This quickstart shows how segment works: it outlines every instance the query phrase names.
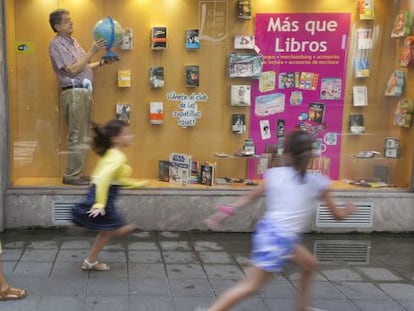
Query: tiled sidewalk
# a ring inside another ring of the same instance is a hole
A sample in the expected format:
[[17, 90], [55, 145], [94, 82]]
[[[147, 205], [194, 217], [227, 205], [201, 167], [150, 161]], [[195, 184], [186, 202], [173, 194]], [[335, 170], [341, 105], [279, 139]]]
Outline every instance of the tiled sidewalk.
[[[127, 238], [112, 240], [102, 253], [99, 259], [112, 267], [110, 272], [83, 272], [80, 267], [94, 238], [94, 233], [74, 228], [60, 230], [40, 230], [10, 231], [0, 234], [3, 244], [3, 265], [7, 278], [12, 285], [27, 288], [30, 295], [23, 301], [0, 302], [0, 311], [70, 311], [107, 311], [133, 310], [138, 311], [193, 311], [199, 306], [208, 306], [217, 295], [240, 279], [247, 264], [250, 250], [250, 235], [236, 233], [138, 232]], [[304, 242], [322, 261], [321, 269], [313, 285], [313, 306], [331, 311], [414, 311], [414, 235], [325, 235], [305, 235]], [[289, 265], [281, 276], [274, 279], [256, 295], [245, 301], [234, 310], [254, 310], [294, 311], [298, 273], [294, 266]]]

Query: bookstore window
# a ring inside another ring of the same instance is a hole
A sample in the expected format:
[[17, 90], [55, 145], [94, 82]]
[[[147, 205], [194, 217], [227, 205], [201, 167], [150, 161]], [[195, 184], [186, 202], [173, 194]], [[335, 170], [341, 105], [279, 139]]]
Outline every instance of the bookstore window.
[[[414, 93], [413, 83], [414, 43], [410, 1], [342, 0], [315, 5], [301, 0], [291, 0], [287, 6], [279, 2], [235, 0], [225, 1], [186, 0], [167, 6], [171, 16], [187, 16], [183, 19], [158, 18], [156, 24], [149, 2], [141, 2], [101, 0], [102, 5], [97, 10], [92, 0], [87, 0], [80, 6], [67, 3], [74, 25], [74, 36], [86, 50], [92, 42], [95, 23], [111, 13], [122, 29], [122, 41], [111, 49], [121, 58], [115, 64], [96, 69], [93, 94], [92, 120], [99, 123], [115, 118], [127, 121], [136, 137], [134, 143], [126, 152], [136, 179], [150, 179], [150, 188], [204, 189], [225, 188], [238, 189], [257, 184], [268, 167], [283, 165], [284, 137], [292, 129], [297, 128], [313, 133], [315, 140], [309, 171], [330, 176], [336, 189], [412, 189], [414, 131], [412, 125]], [[49, 13], [56, 9], [56, 4], [37, 1], [14, 0], [6, 2], [7, 63], [10, 133], [11, 184], [16, 187], [60, 187], [68, 159], [67, 128], [59, 107], [60, 90], [46, 51], [54, 35], [47, 22]], [[83, 174], [90, 175], [98, 157], [89, 150]], [[40, 26], [34, 12], [39, 12], [44, 21]]]

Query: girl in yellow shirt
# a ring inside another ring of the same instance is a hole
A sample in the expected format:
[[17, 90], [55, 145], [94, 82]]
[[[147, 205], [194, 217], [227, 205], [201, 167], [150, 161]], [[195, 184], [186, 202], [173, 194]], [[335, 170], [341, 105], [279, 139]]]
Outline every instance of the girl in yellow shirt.
[[79, 225], [99, 232], [91, 249], [88, 256], [84, 261], [82, 266], [82, 270], [89, 270], [106, 271], [111, 269], [108, 265], [97, 261], [98, 255], [110, 238], [130, 234], [135, 230], [135, 225], [130, 223], [126, 224], [116, 208], [115, 203], [120, 187], [125, 187], [131, 189], [145, 187], [146, 181], [138, 181], [128, 177], [131, 173], [131, 168], [127, 163], [127, 159], [125, 154], [120, 150], [130, 145], [133, 139], [133, 135], [125, 122], [120, 120], [111, 120], [102, 127], [95, 124], [93, 126], [94, 135], [92, 143], [92, 149], [101, 157], [97, 163], [92, 175], [91, 185], [87, 196], [83, 202], [75, 205], [72, 211], [72, 218], [73, 222]]

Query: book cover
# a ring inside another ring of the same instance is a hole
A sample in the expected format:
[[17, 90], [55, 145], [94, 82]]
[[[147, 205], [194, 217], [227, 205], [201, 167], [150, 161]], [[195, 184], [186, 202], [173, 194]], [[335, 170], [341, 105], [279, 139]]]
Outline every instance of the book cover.
[[185, 66], [185, 70], [186, 86], [189, 87], [195, 87], [199, 86], [199, 66], [197, 65], [187, 65], [189, 66]]
[[162, 49], [166, 49], [167, 47], [167, 27], [163, 26], [157, 26], [151, 28], [151, 49], [157, 50]]
[[275, 94], [271, 94], [259, 96], [258, 95], [255, 99], [255, 114], [258, 116], [264, 116], [271, 115], [285, 111], [285, 94], [281, 93], [273, 93]]
[[267, 92], [272, 91], [275, 89], [276, 85], [276, 72], [274, 71], [265, 71], [260, 74], [259, 83], [259, 91], [263, 93], [263, 92]]
[[228, 72], [230, 78], [243, 77], [260, 78], [260, 74], [261, 75], [264, 58], [262, 55], [247, 54], [239, 53], [230, 53], [228, 61]]
[[309, 106], [309, 111], [308, 116], [309, 114], [309, 120], [317, 123], [322, 124], [324, 123], [325, 109], [325, 104], [321, 103], [310, 103]]
[[118, 70], [118, 87], [122, 88], [127, 87], [131, 87], [131, 70]]
[[384, 91], [385, 96], [401, 96], [402, 94], [403, 89], [404, 85], [404, 72], [400, 70], [395, 70], [391, 75], [387, 83], [387, 86], [385, 92]]
[[361, 20], [373, 20], [375, 16], [374, 12], [374, 0], [358, 0], [359, 14], [360, 21]]
[[353, 86], [353, 106], [368, 106], [367, 87], [365, 86]]
[[231, 106], [250, 106], [251, 102], [251, 86], [249, 85], [231, 85]]
[[271, 138], [270, 125], [269, 120], [260, 120], [260, 121], [261, 139], [264, 140], [270, 139]]
[[313, 90], [317, 90], [316, 89], [318, 85], [319, 74], [317, 73], [305, 72], [301, 72], [299, 82], [299, 89]]
[[342, 79], [338, 78], [322, 78], [321, 81], [320, 95], [320, 99], [327, 100], [334, 100], [339, 99], [341, 98], [342, 86]]
[[164, 86], [164, 67], [160, 66], [154, 66], [150, 67], [150, 72], [149, 76], [150, 86], [154, 88], [160, 88]]
[[358, 78], [362, 78], [369, 77], [370, 75], [370, 71], [368, 58], [366, 57], [356, 57], [354, 61], [354, 65], [355, 77]]
[[372, 37], [372, 33], [373, 33], [372, 29], [358, 29], [357, 32], [357, 47], [359, 50], [363, 50], [372, 49], [373, 42]]
[[252, 18], [251, 9], [251, 1], [249, 0], [238, 0], [237, 3], [237, 18], [242, 19], [250, 19]]
[[364, 118], [362, 114], [351, 114], [349, 117], [350, 131], [351, 133], [356, 134], [361, 134], [365, 132]]
[[403, 67], [407, 67], [413, 63], [414, 59], [414, 36], [408, 36], [408, 37], [404, 39], [403, 47], [402, 47], [399, 58], [399, 65]]
[[255, 37], [252, 35], [235, 35], [234, 40], [234, 49], [254, 49], [255, 47]]
[[200, 162], [198, 161], [192, 161], [191, 170], [191, 183], [195, 184], [200, 183], [200, 168], [201, 170]]
[[132, 50], [133, 46], [133, 32], [132, 28], [126, 28], [124, 31], [123, 37], [121, 42], [120, 45], [120, 49], [123, 50]]
[[156, 125], [163, 124], [164, 122], [164, 115], [163, 102], [150, 102], [150, 123]]
[[169, 156], [170, 167], [169, 168], [169, 182], [173, 184], [181, 185], [185, 186], [191, 182], [191, 173], [192, 159], [191, 155], [184, 154], [178, 153], [170, 153]]
[[394, 120], [394, 125], [407, 128], [411, 127], [414, 109], [414, 105], [412, 100], [405, 98], [399, 101], [396, 107], [394, 114], [395, 115]]
[[199, 34], [199, 30], [197, 29], [186, 29], [185, 34], [185, 47], [188, 49], [199, 49], [200, 47]]
[[238, 134], [242, 134], [246, 133], [246, 119], [245, 114], [232, 114], [232, 132]]
[[404, 10], [400, 10], [397, 15], [394, 22], [393, 28], [391, 34], [391, 38], [398, 38], [405, 37], [411, 34], [412, 18], [411, 13], [408, 11]]
[[168, 182], [169, 180], [169, 174], [170, 166], [170, 162], [166, 160], [159, 160], [158, 173], [158, 179], [161, 181]]
[[215, 174], [215, 165], [211, 163], [206, 163], [208, 162], [201, 164], [200, 173], [201, 177], [200, 182], [201, 184], [209, 186], [213, 186], [214, 182]]
[[287, 89], [299, 87], [299, 73], [297, 72], [283, 72], [279, 74], [279, 82], [278, 84], [280, 89]]
[[129, 125], [130, 119], [130, 106], [131, 105], [127, 104], [120, 103], [116, 105], [116, 111], [117, 119], [127, 122]]

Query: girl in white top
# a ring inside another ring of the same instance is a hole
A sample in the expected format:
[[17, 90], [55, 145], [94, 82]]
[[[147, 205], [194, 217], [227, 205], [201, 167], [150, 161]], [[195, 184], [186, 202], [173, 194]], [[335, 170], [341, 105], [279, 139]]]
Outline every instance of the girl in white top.
[[321, 175], [306, 173], [307, 168], [312, 155], [313, 137], [304, 131], [294, 131], [287, 136], [285, 147], [285, 161], [287, 166], [268, 169], [265, 173], [263, 182], [256, 189], [241, 197], [232, 204], [219, 206], [218, 211], [206, 220], [206, 224], [212, 229], [217, 229], [220, 222], [224, 220], [237, 210], [244, 207], [264, 194], [265, 196], [266, 212], [256, 226], [252, 239], [252, 247], [251, 266], [248, 270], [245, 278], [218, 298], [208, 311], [221, 311], [228, 310], [244, 299], [253, 294], [270, 279], [271, 275], [282, 271], [285, 263], [290, 260], [297, 264], [302, 270], [299, 288], [298, 311], [306, 311], [319, 310], [309, 307], [309, 291], [313, 276], [318, 265], [317, 259], [301, 244], [299, 235], [304, 229], [310, 218], [318, 200], [324, 200], [334, 216], [338, 220], [345, 218], [356, 210], [355, 204], [349, 203], [344, 207], [338, 210], [329, 193], [330, 180], [326, 177]]

